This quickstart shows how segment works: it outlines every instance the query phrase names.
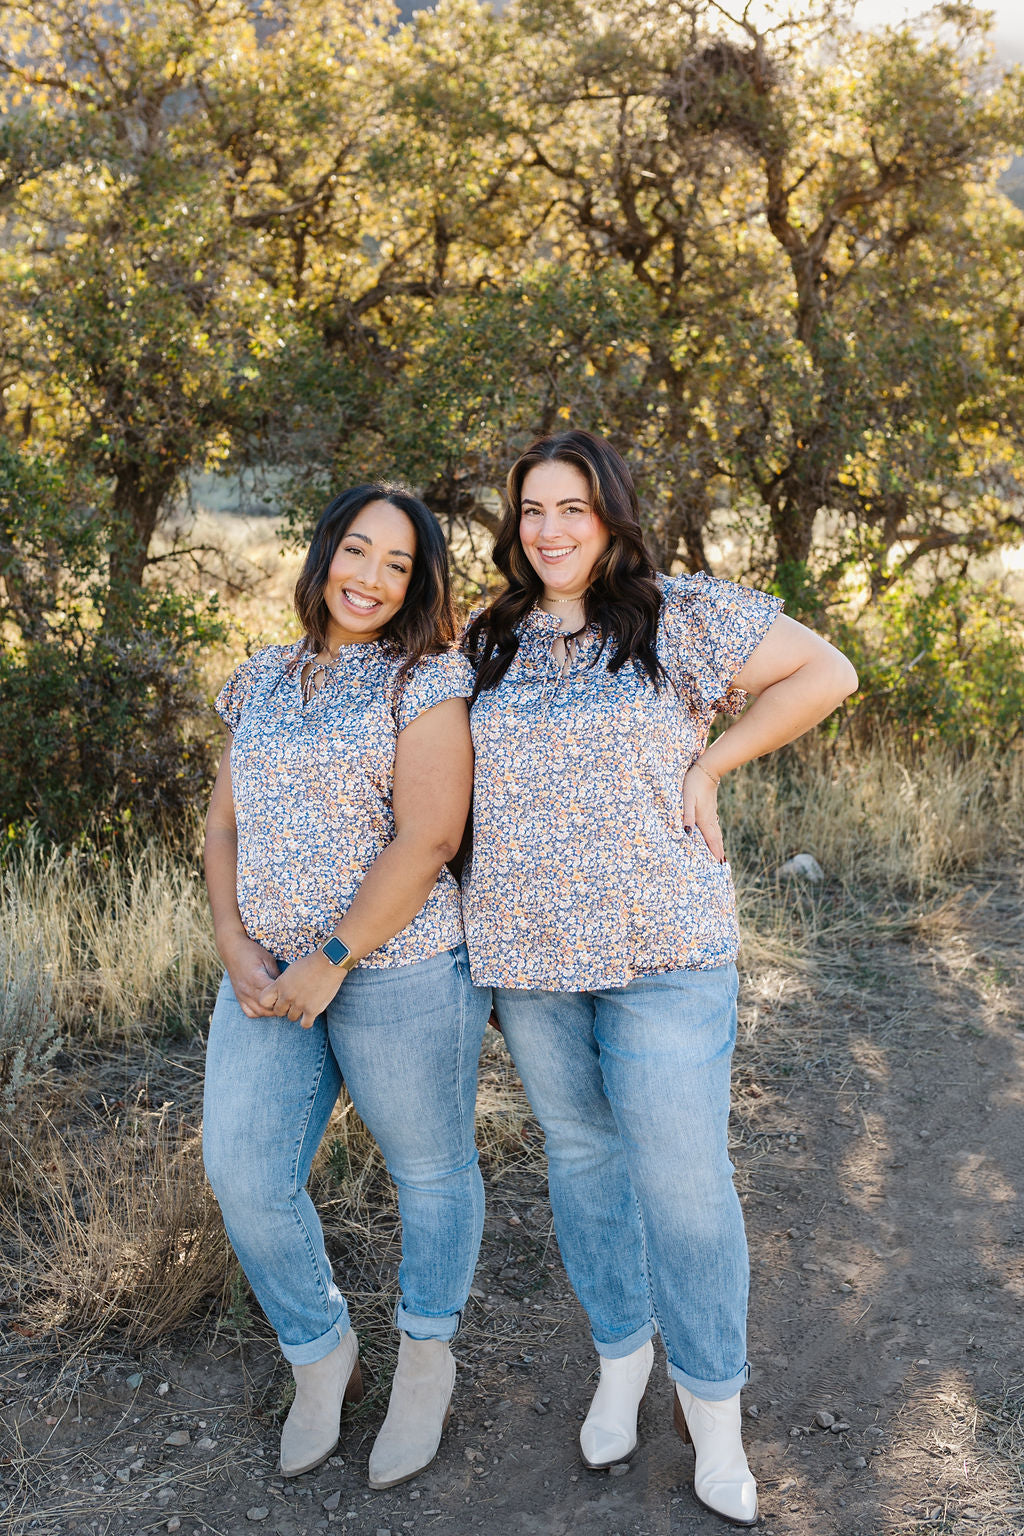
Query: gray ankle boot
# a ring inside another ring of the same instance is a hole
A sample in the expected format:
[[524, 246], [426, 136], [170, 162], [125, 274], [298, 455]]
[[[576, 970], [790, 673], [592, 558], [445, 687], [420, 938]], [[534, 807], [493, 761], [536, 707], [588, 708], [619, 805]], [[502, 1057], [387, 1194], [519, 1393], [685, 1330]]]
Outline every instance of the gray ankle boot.
[[375, 1489], [385, 1489], [413, 1477], [434, 1459], [449, 1414], [457, 1367], [446, 1340], [416, 1340], [402, 1332], [387, 1414], [369, 1457], [369, 1485]]
[[332, 1454], [338, 1442], [340, 1419], [343, 1401], [360, 1402], [364, 1395], [358, 1356], [358, 1345], [354, 1331], [350, 1329], [331, 1353], [312, 1364], [292, 1366], [295, 1383], [295, 1397], [282, 1430], [280, 1457], [281, 1472], [284, 1476], [294, 1477], [312, 1469]]

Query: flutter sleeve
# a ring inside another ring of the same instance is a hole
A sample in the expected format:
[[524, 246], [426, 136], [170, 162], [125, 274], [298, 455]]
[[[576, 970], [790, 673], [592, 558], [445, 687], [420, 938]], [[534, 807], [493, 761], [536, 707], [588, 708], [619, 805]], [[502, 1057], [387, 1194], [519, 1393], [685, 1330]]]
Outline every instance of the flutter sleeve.
[[467, 657], [456, 649], [442, 654], [425, 656], [406, 680], [398, 701], [397, 728], [400, 733], [420, 715], [437, 704], [453, 698], [468, 698], [472, 695], [474, 679], [473, 669]]
[[694, 707], [738, 715], [746, 703], [746, 693], [731, 683], [766, 634], [784, 605], [775, 595], [698, 573], [665, 579], [663, 591], [664, 661], [672, 683], [693, 701]]
[[240, 665], [228, 679], [214, 702], [214, 707], [233, 735], [236, 731], [245, 708], [252, 697], [258, 681], [265, 675], [270, 665], [277, 664], [279, 669], [281, 652], [280, 647], [269, 647], [257, 652]]

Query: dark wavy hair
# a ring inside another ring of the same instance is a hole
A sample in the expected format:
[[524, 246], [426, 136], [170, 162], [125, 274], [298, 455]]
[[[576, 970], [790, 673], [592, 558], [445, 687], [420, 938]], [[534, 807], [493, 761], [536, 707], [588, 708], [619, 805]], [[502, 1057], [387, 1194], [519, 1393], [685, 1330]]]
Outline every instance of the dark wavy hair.
[[630, 661], [658, 688], [665, 682], [665, 672], [655, 647], [661, 596], [655, 568], [644, 541], [636, 492], [628, 467], [615, 449], [605, 440], [583, 430], [570, 430], [535, 441], [515, 462], [507, 475], [505, 511], [495, 541], [493, 559], [506, 581], [506, 588], [469, 624], [463, 645], [477, 669], [474, 697], [499, 685], [519, 648], [516, 627], [542, 595], [543, 584], [523, 550], [519, 534], [522, 488], [527, 473], [538, 464], [562, 462], [579, 469], [589, 484], [592, 507], [611, 535], [609, 544], [596, 563], [583, 599], [586, 621], [598, 628], [601, 642], [598, 658], [610, 651], [607, 667], [613, 673]]
[[308, 647], [315, 652], [325, 649], [329, 615], [324, 596], [329, 570], [338, 547], [359, 512], [372, 501], [385, 501], [407, 516], [415, 528], [417, 542], [409, 586], [401, 608], [386, 625], [381, 638], [391, 650], [403, 657], [397, 680], [402, 682], [424, 655], [446, 651], [453, 644], [457, 631], [456, 611], [452, 594], [445, 540], [438, 521], [424, 502], [400, 485], [383, 482], [350, 488], [330, 502], [316, 525], [295, 589], [294, 605]]

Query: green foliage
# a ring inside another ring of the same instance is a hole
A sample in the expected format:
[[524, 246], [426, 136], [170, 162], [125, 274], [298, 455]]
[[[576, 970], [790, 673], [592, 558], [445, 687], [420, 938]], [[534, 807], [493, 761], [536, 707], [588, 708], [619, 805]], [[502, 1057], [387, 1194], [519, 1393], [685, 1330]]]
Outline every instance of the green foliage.
[[[484, 0], [440, 0], [402, 24], [375, 0], [281, 0], [269, 9], [223, 0], [36, 1], [7, 6], [0, 27], [0, 632], [3, 700], [19, 714], [2, 810], [64, 828], [106, 799], [105, 819], [171, 811], [204, 774], [190, 716], [198, 617], [160, 597], [155, 548], [195, 470], [272, 465], [300, 529], [341, 483], [388, 474], [414, 483], [457, 536], [492, 527], [508, 460], [531, 436], [570, 422], [606, 433], [628, 456], [639, 481], [650, 541], [661, 564], [710, 569], [713, 532], [749, 545], [749, 573], [817, 622], [854, 582], [883, 593], [894, 570], [940, 581], [1020, 536], [1024, 451], [1024, 370], [1021, 366], [1024, 220], [998, 182], [1024, 131], [1024, 71], [993, 69], [983, 13], [963, 4], [871, 34], [851, 28], [837, 0], [768, 22], [700, 0], [685, 11], [640, 0], [516, 0], [498, 11]], [[845, 530], [841, 558], [824, 546], [836, 526]], [[81, 745], [85, 721], [111, 751]], [[30, 762], [39, 753], [45, 787], [33, 787]]]
[[107, 837], [122, 828], [165, 828], [189, 814], [208, 792], [214, 764], [207, 709], [196, 682], [195, 661], [202, 648], [223, 633], [216, 616], [169, 595], [128, 590], [115, 609], [108, 596], [108, 612], [90, 626], [73, 623], [0, 654], [0, 706], [5, 724], [5, 749], [0, 764], [0, 815], [9, 826], [34, 823], [48, 836], [65, 841], [87, 830], [94, 837]]
[[35, 823], [47, 836], [63, 841], [84, 833], [103, 838], [125, 827], [153, 829], [186, 812], [206, 793], [212, 769], [208, 710], [197, 685], [196, 662], [203, 649], [223, 632], [215, 603], [201, 604], [156, 586], [139, 587], [126, 578], [112, 579], [106, 531], [85, 496], [94, 488], [64, 466], [27, 455], [0, 441], [0, 709], [4, 723], [4, 750], [0, 760], [0, 825], [15, 829]]
[[1024, 617], [997, 584], [979, 585], [961, 577], [922, 592], [906, 578], [891, 585], [854, 624], [840, 626], [835, 638], [858, 668], [861, 688], [850, 709], [850, 727], [860, 741], [885, 740], [919, 751], [939, 741], [967, 752], [983, 747], [1005, 751], [1024, 731]]
[[855, 524], [873, 582], [883, 580], [890, 549], [946, 548], [955, 560], [984, 552], [1014, 533], [1006, 486], [1024, 471], [1024, 391], [1019, 356], [1022, 220], [997, 183], [1024, 124], [1024, 78], [989, 68], [982, 12], [949, 6], [929, 25], [843, 34], [842, 48], [822, 55], [819, 27], [846, 25], [833, 2], [762, 30], [700, 0], [686, 18], [642, 0], [509, 5], [499, 14], [481, 0], [441, 0], [400, 28], [370, 0], [281, 0], [269, 26], [230, 0], [134, 0], [120, 11], [86, 0], [79, 19], [53, 0], [13, 8], [0, 36], [8, 120], [0, 135], [0, 280], [9, 424], [27, 422], [26, 448], [92, 475], [115, 571], [140, 585], [153, 539], [190, 470], [224, 462], [274, 463], [292, 470], [300, 519], [339, 481], [389, 472], [416, 482], [448, 518], [490, 523], [508, 455], [525, 438], [567, 419], [608, 432], [639, 469], [651, 540], [662, 562], [707, 567], [706, 530], [722, 501], [750, 510], [754, 570], [766, 580], [804, 567], [828, 597], [815, 542], [829, 513]]

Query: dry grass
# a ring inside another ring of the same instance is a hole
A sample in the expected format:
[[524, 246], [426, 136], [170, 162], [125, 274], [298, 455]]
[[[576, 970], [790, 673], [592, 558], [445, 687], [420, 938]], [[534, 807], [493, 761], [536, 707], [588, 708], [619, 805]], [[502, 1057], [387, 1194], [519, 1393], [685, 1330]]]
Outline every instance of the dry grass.
[[951, 876], [994, 859], [1009, 841], [1019, 844], [1024, 826], [1024, 753], [1012, 752], [1000, 759], [984, 754], [966, 760], [940, 744], [910, 765], [885, 746], [858, 753], [834, 752], [813, 739], [780, 765], [766, 758], [729, 777], [723, 786], [722, 820], [739, 849], [732, 862], [743, 875], [772, 871], [799, 851], [814, 854], [829, 880], [848, 890], [869, 889], [917, 898], [940, 890]]
[[[885, 746], [860, 753], [834, 752], [813, 739], [780, 759], [754, 762], [724, 781], [720, 808], [736, 886], [745, 968], [756, 970], [783, 966], [800, 970], [812, 956], [885, 934], [918, 927], [935, 911], [949, 906], [972, 874], [995, 865], [1008, 849], [1021, 846], [1024, 823], [1024, 753], [1013, 751], [1000, 760], [982, 755], [966, 760], [940, 745], [910, 766]], [[780, 867], [799, 852], [812, 854], [825, 872], [821, 884], [779, 874]]]
[[[924, 905], [947, 898], [956, 881], [1020, 841], [1024, 820], [1024, 755], [1016, 751], [1000, 762], [980, 757], [965, 762], [938, 748], [911, 769], [883, 748], [854, 758], [812, 747], [789, 760], [783, 772], [770, 762], [751, 764], [723, 785], [722, 810], [737, 887], [748, 955], [765, 964], [794, 963], [823, 939], [918, 917]], [[47, 956], [45, 976], [37, 977], [66, 1032], [87, 1032], [108, 1041], [190, 1026], [201, 1018], [220, 973], [198, 864], [198, 820], [183, 836], [184, 858], [156, 842], [116, 856], [65, 853], [36, 844], [8, 857], [0, 902], [0, 926], [8, 959], [5, 993], [12, 992], [15, 957]], [[778, 879], [777, 868], [798, 851], [812, 853], [826, 872], [822, 886]]]
[[[156, 842], [115, 856], [63, 851], [33, 842], [8, 858], [0, 899], [0, 925], [9, 954], [25, 957], [45, 955], [47, 988], [62, 1028], [73, 1033], [85, 1031], [107, 1040], [190, 1026], [218, 980], [221, 967], [213, 942], [204, 887], [196, 862], [187, 862]], [[187, 853], [198, 846], [197, 829], [188, 828]]]
[[46, 935], [39, 923], [30, 916], [24, 931], [0, 918], [0, 1114], [12, 1115], [20, 1099], [40, 1080], [57, 1048], [57, 1022], [53, 1009], [53, 980], [44, 963]]
[[0, 1205], [0, 1287], [18, 1308], [20, 1333], [70, 1335], [88, 1349], [112, 1333], [130, 1347], [138, 1347], [194, 1316], [201, 1304], [223, 1293], [231, 1265], [219, 1212], [203, 1175], [199, 1137], [194, 1128], [159, 1115], [117, 1122], [89, 1136], [72, 1137], [47, 1122], [26, 1141], [10, 1130], [7, 1149], [14, 1197]]

